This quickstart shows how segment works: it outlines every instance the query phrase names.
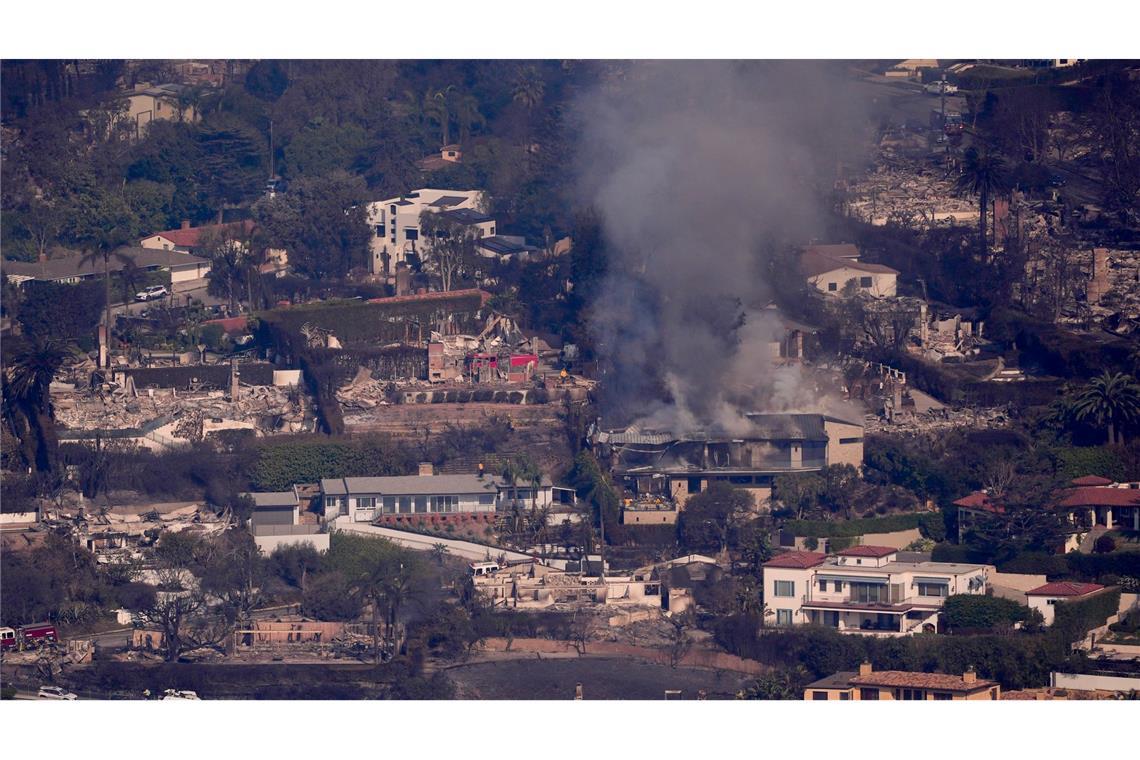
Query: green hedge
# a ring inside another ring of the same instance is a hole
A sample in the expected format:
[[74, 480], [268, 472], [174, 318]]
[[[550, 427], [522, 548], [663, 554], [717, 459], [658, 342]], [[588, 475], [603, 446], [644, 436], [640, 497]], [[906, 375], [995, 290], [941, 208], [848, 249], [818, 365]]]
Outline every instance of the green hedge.
[[784, 530], [798, 537], [832, 538], [843, 537], [854, 537], [870, 534], [894, 532], [919, 528], [924, 515], [912, 513], [878, 518], [868, 518], [840, 521], [820, 521], [794, 520], [784, 523]]
[[943, 605], [942, 622], [951, 629], [990, 629], [1003, 624], [1008, 625], [1028, 619], [1032, 613], [1028, 607], [1008, 599], [981, 595], [963, 594], [956, 594], [948, 597]]
[[1059, 602], [1055, 606], [1055, 618], [1052, 628], [1070, 642], [1080, 641], [1093, 629], [1103, 625], [1109, 617], [1118, 612], [1120, 599], [1120, 590], [1114, 588], [1083, 600]]
[[1066, 555], [1068, 565], [1070, 573], [1080, 579], [1094, 580], [1099, 577], [1105, 575], [1130, 576], [1135, 577], [1140, 576], [1140, 552], [1121, 551], [1108, 554], [1081, 554], [1074, 552]]
[[360, 440], [341, 441], [316, 438], [285, 443], [267, 443], [260, 446], [252, 477], [254, 487], [258, 490], [269, 491], [285, 490], [295, 483], [312, 483], [324, 478], [401, 475], [414, 471], [415, 461], [412, 454], [382, 437], [369, 437]]

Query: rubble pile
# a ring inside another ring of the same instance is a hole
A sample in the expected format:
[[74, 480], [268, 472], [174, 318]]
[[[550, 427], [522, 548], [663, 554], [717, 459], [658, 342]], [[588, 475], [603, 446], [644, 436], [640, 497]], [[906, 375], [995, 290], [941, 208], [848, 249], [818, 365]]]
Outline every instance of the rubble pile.
[[928, 227], [937, 224], [963, 223], [977, 218], [977, 205], [972, 199], [956, 196], [953, 176], [943, 168], [934, 167], [914, 161], [892, 161], [890, 166], [882, 162], [866, 177], [849, 185], [847, 214], [876, 226], [885, 225], [890, 219], [908, 219], [910, 223]]
[[336, 390], [336, 398], [344, 410], [363, 410], [374, 409], [378, 405], [389, 405], [388, 394], [390, 388], [409, 384], [396, 381], [382, 381], [373, 379], [371, 371], [365, 367], [359, 367], [357, 372], [352, 381]]
[[227, 427], [250, 427], [262, 434], [299, 432], [313, 427], [312, 415], [306, 412], [303, 396], [277, 386], [241, 386], [236, 399], [219, 390], [190, 392], [173, 389], [152, 389], [134, 394], [124, 388], [112, 386], [108, 389], [81, 390], [67, 384], [55, 383], [52, 390], [56, 419], [63, 430], [89, 432], [140, 431], [141, 436], [151, 432], [157, 438], [170, 438], [179, 441], [200, 441], [211, 430]]
[[921, 434], [961, 428], [978, 429], [999, 429], [1009, 427], [1011, 420], [1008, 408], [1003, 406], [987, 408], [955, 408], [945, 407], [907, 414], [894, 414], [890, 418], [878, 415], [866, 415], [864, 423], [866, 434]]

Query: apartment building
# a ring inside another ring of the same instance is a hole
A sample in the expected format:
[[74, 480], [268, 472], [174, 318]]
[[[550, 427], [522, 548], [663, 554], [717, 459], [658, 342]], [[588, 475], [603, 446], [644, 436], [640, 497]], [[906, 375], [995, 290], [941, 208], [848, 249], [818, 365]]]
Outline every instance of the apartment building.
[[375, 275], [394, 276], [399, 263], [418, 265], [421, 252], [421, 215], [425, 212], [446, 214], [457, 223], [475, 227], [479, 238], [496, 236], [496, 221], [486, 214], [487, 208], [484, 192], [479, 190], [458, 191], [423, 188], [399, 197], [368, 203], [367, 218], [372, 231], [370, 246], [370, 272]]
[[1000, 685], [993, 681], [978, 678], [972, 667], [960, 676], [943, 674], [908, 671], [875, 671], [870, 662], [863, 662], [857, 672], [840, 672], [806, 685], [803, 697], [804, 701], [878, 701], [883, 700], [922, 701], [1001, 700]]
[[839, 552], [833, 556], [813, 552], [793, 551], [780, 554], [763, 565], [764, 600], [777, 625], [820, 625], [835, 628], [841, 632], [881, 636], [902, 636], [921, 632], [932, 633], [937, 631], [939, 616], [946, 597], [957, 594], [984, 594], [995, 567], [979, 564], [898, 561], [898, 549], [889, 547], [857, 546]]

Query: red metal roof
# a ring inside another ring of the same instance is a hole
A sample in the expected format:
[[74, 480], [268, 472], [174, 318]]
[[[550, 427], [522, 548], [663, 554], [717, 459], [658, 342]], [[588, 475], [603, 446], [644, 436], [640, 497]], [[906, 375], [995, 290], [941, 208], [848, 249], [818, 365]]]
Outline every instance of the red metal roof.
[[861, 545], [847, 548], [836, 553], [841, 556], [867, 557], [880, 558], [885, 557], [891, 554], [897, 553], [898, 549], [892, 547], [876, 546], [867, 546]]
[[763, 564], [764, 567], [802, 569], [807, 569], [822, 564], [827, 558], [825, 554], [813, 552], [799, 551], [789, 551], [778, 555]]
[[1026, 595], [1058, 597], [1079, 596], [1090, 594], [1105, 588], [1103, 585], [1092, 583], [1064, 582], [1052, 582], [1026, 592]]
[[1103, 506], [1140, 506], [1140, 489], [1087, 486], [1070, 489], [1060, 503], [1062, 507]]
[[1076, 486], [1104, 486], [1111, 485], [1114, 481], [1095, 475], [1086, 475], [1072, 480], [1071, 483]]

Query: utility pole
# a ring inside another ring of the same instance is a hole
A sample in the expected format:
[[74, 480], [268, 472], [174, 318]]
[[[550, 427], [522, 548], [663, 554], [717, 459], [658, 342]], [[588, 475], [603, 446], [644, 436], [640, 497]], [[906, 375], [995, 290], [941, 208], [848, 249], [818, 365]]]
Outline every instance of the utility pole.
[[943, 72], [940, 82], [941, 119], [940, 119], [943, 132], [943, 136], [947, 138], [945, 144], [947, 157], [949, 155], [950, 145], [946, 128], [946, 116], [945, 112], [946, 96], [946, 74]]

